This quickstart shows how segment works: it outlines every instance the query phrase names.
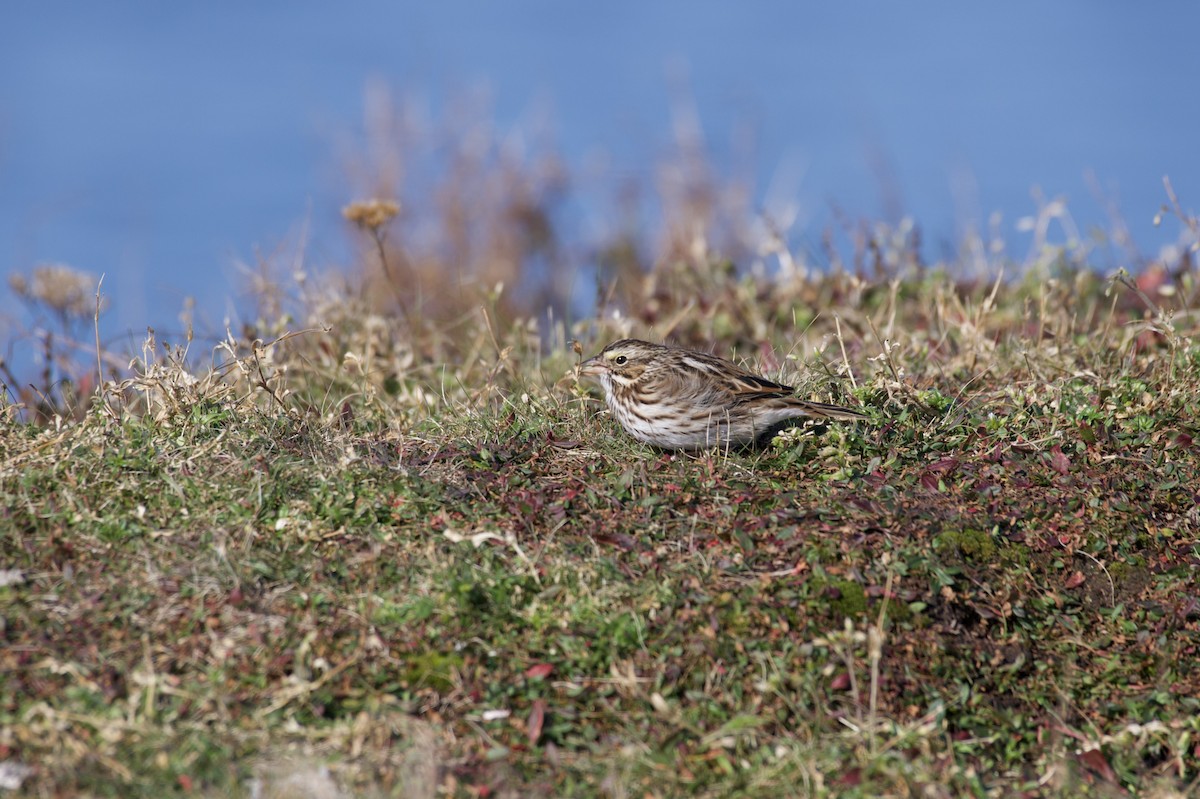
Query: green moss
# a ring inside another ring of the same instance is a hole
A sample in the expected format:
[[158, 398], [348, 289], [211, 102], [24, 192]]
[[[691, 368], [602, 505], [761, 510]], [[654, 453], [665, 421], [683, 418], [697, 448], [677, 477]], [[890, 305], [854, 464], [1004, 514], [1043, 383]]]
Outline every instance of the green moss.
[[412, 688], [427, 687], [445, 694], [453, 688], [453, 673], [462, 667], [463, 659], [460, 655], [435, 652], [426, 652], [409, 657], [400, 679]]
[[959, 531], [944, 531], [935, 541], [935, 547], [939, 552], [959, 554], [966, 561], [977, 564], [995, 563], [998, 559], [999, 549], [991, 534], [980, 530], [972, 529], [966, 529]]
[[814, 585], [817, 595], [826, 599], [831, 613], [839, 621], [844, 618], [857, 618], [866, 613], [868, 606], [867, 599], [864, 588], [859, 584], [851, 580], [841, 579], [817, 579]]
[[1003, 539], [998, 539], [994, 533], [970, 528], [958, 531], [944, 531], [934, 541], [935, 549], [943, 555], [977, 567], [996, 566], [1006, 569], [1023, 569], [1028, 567], [1030, 550], [1026, 546], [1009, 542]]

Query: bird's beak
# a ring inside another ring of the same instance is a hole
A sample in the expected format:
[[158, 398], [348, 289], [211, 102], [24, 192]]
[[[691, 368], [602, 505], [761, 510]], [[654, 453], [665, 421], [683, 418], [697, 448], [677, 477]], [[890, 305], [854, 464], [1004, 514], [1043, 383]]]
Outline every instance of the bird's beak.
[[578, 373], [582, 376], [592, 377], [597, 376], [607, 371], [605, 364], [597, 357], [594, 357], [579, 364], [577, 368]]

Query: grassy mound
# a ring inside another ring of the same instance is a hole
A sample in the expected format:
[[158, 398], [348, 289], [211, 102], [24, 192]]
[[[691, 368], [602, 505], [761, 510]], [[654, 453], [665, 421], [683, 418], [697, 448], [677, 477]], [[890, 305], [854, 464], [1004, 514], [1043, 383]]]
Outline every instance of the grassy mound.
[[[925, 268], [873, 280], [844, 275], [757, 279], [708, 260], [671, 262], [630, 289], [625, 312], [548, 328], [478, 312], [447, 330], [411, 317], [380, 315], [364, 293], [313, 291], [295, 313], [225, 340], [209, 365], [152, 341], [127, 373], [75, 411], [10, 403], [0, 423], [0, 762], [31, 795], [378, 796], [1054, 796], [1185, 795], [1200, 774], [1200, 360], [1195, 269], [1105, 281], [1086, 268], [1042, 269], [1023, 280], [971, 284]], [[763, 454], [665, 455], [629, 441], [570, 370], [580, 355], [629, 333], [699, 345], [746, 361], [813, 398], [862, 406], [873, 422], [789, 431]]]

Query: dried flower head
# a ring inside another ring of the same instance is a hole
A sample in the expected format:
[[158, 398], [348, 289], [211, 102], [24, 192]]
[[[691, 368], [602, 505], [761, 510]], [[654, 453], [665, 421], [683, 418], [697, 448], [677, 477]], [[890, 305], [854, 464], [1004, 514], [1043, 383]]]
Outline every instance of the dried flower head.
[[371, 199], [363, 201], [356, 201], [343, 208], [342, 213], [345, 219], [364, 229], [376, 231], [398, 215], [401, 206], [396, 200]]
[[[95, 296], [98, 278], [91, 274], [63, 264], [43, 264], [34, 268], [30, 276], [15, 274], [9, 277], [9, 285], [17, 295], [28, 301], [41, 304], [65, 319], [90, 317], [95, 309]], [[106, 299], [101, 297], [101, 310], [107, 305]]]

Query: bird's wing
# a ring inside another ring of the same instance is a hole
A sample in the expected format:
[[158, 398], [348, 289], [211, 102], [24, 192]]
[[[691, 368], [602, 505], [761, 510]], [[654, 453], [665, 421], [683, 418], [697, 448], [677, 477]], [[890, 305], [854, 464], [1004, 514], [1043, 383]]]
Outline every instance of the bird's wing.
[[659, 379], [663, 381], [657, 388], [666, 389], [666, 396], [689, 397], [697, 406], [726, 409], [741, 403], [780, 400], [785, 402], [767, 404], [798, 409], [807, 416], [847, 420], [868, 419], [867, 415], [859, 411], [825, 403], [802, 400], [795, 396], [795, 388], [757, 375], [729, 361], [705, 354], [688, 352], [681, 355], [681, 367], [667, 371]]
[[714, 356], [689, 352], [682, 355], [681, 362], [682, 368], [676, 373], [681, 393], [697, 396], [705, 395], [709, 401], [725, 404], [743, 402], [747, 400], [774, 397], [791, 397], [795, 391], [792, 387], [778, 383], [757, 375], [729, 361]]

